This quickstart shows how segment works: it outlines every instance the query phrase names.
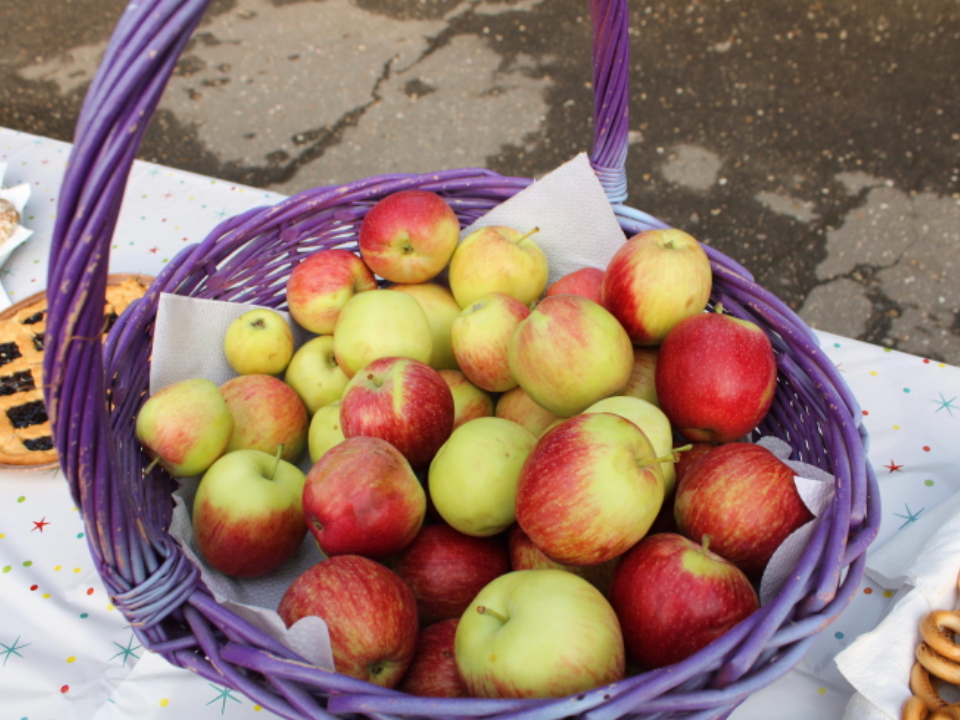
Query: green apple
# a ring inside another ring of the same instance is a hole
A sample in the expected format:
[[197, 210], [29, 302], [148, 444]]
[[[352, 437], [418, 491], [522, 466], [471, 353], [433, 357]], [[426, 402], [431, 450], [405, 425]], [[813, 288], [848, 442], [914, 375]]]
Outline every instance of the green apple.
[[674, 445], [672, 428], [669, 419], [656, 405], [636, 397], [624, 396], [613, 396], [597, 402], [585, 410], [583, 414], [605, 412], [611, 413], [629, 420], [645, 434], [651, 443], [657, 456], [667, 458], [660, 465], [665, 487], [665, 496], [670, 496], [675, 485], [676, 477], [674, 461], [670, 456]]
[[340, 420], [340, 402], [338, 401], [319, 409], [311, 419], [308, 432], [308, 450], [311, 461], [315, 463], [331, 448], [345, 440]]
[[596, 303], [581, 296], [568, 294], [548, 297], [539, 303], [525, 320], [521, 321], [510, 340], [508, 356], [510, 369], [520, 386], [537, 404], [562, 417], [569, 417], [581, 412], [596, 401], [618, 393], [627, 385], [633, 365], [633, 350], [626, 332], [613, 315]]
[[471, 383], [460, 370], [440, 370], [439, 373], [450, 389], [454, 400], [454, 429], [475, 418], [492, 416], [494, 412], [494, 402], [493, 395]]
[[201, 554], [212, 567], [228, 575], [246, 578], [262, 576], [276, 569], [298, 549], [307, 532], [301, 501], [305, 480], [304, 474], [294, 465], [259, 450], [237, 450], [221, 457], [208, 469], [199, 483], [193, 506], [193, 526], [195, 538]]
[[294, 354], [286, 370], [284, 380], [300, 397], [311, 416], [320, 408], [340, 399], [349, 380], [337, 362], [333, 347], [333, 335], [324, 335], [312, 339], [302, 345]]
[[294, 350], [294, 338], [288, 322], [276, 311], [266, 308], [258, 308], [246, 312], [231, 322], [227, 329], [223, 342], [223, 349], [228, 363], [239, 375], [256, 374], [277, 375], [283, 372], [291, 360]]
[[521, 387], [516, 387], [500, 395], [497, 401], [495, 412], [496, 416], [513, 421], [523, 426], [535, 436], [539, 438], [548, 427], [565, 419], [545, 409], [532, 400]]
[[207, 379], [195, 378], [173, 383], [150, 396], [139, 411], [136, 424], [136, 434], [148, 455], [175, 477], [187, 477], [201, 474], [225, 452], [234, 428], [234, 420], [216, 384]]
[[477, 596], [461, 617], [455, 636], [454, 651], [457, 666], [471, 696], [499, 698], [541, 698], [574, 695], [603, 685], [620, 681], [625, 674], [625, 650], [620, 624], [612, 607], [601, 592], [582, 578], [559, 569], [513, 571], [501, 576], [489, 583]]
[[242, 449], [255, 449], [272, 454], [280, 447], [282, 459], [296, 464], [306, 448], [309, 419], [305, 406], [293, 389], [278, 378], [269, 375], [253, 374], [234, 377], [221, 385], [220, 390], [234, 419], [234, 429], [226, 452]]
[[481, 417], [470, 421], [457, 428], [436, 454], [429, 468], [428, 479], [429, 494], [437, 511], [450, 526], [464, 534], [481, 537], [495, 535], [510, 526], [515, 520], [515, 502], [517, 482], [523, 463], [536, 444], [536, 438], [523, 427], [510, 421], [493, 417]]
[[503, 226], [487, 226], [473, 231], [459, 244], [450, 261], [449, 278], [451, 290], [461, 308], [465, 308], [472, 303], [493, 292], [505, 293], [528, 305], [538, 300], [545, 290], [548, 279], [548, 260], [543, 251], [531, 237], [537, 230], [533, 230], [524, 234], [512, 228]]
[[337, 362], [350, 378], [374, 360], [387, 357], [405, 357], [429, 363], [433, 349], [432, 331], [426, 314], [417, 300], [408, 294], [379, 289], [356, 295], [346, 303], [340, 313], [334, 333], [334, 350]]
[[433, 349], [429, 364], [438, 370], [459, 368], [453, 352], [451, 341], [451, 326], [461, 311], [453, 295], [447, 288], [432, 282], [411, 284], [396, 284], [387, 289], [408, 294], [417, 300], [426, 314], [432, 331]]

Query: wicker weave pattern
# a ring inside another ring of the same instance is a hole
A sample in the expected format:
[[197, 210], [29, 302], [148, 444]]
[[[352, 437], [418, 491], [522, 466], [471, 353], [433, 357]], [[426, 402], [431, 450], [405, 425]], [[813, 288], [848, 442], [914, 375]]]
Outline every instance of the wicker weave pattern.
[[[148, 120], [177, 61], [209, 0], [136, 0], [124, 14], [88, 94], [76, 131], [76, 141], [62, 191], [48, 279], [50, 306], [47, 331], [46, 398], [65, 475], [84, 518], [91, 552], [114, 602], [135, 628], [141, 643], [174, 663], [238, 690], [267, 709], [287, 718], [324, 718], [356, 712], [375, 720], [400, 717], [494, 716], [507, 720], [542, 720], [581, 715], [591, 719], [725, 717], [742, 700], [790, 670], [850, 600], [862, 576], [866, 550], [879, 527], [878, 489], [865, 453], [867, 441], [856, 402], [810, 332], [794, 314], [733, 261], [708, 247], [715, 278], [713, 299], [735, 315], [755, 321], [767, 331], [777, 352], [779, 371], [777, 401], [760, 431], [789, 441], [797, 459], [828, 469], [837, 479], [836, 495], [792, 576], [777, 598], [705, 649], [681, 663], [575, 697], [558, 700], [440, 700], [415, 698], [311, 667], [286, 648], [215, 603], [195, 568], [168, 534], [174, 482], [159, 469], [142, 479], [147, 462], [134, 436], [134, 419], [147, 391], [151, 336], [160, 291], [279, 307], [284, 303], [285, 277], [308, 252], [334, 247], [355, 248], [358, 225], [373, 202], [402, 188], [420, 188], [442, 192], [466, 225], [532, 182], [477, 169], [373, 177], [343, 186], [312, 189], [272, 207], [255, 209], [221, 223], [203, 242], [185, 249], [166, 267], [147, 295], [113, 328], [104, 347], [95, 340], [100, 330], [110, 247], [127, 176]], [[593, 164], [627, 236], [664, 223], [622, 204], [626, 197], [628, 22], [627, 0], [592, 0], [595, 107]]]

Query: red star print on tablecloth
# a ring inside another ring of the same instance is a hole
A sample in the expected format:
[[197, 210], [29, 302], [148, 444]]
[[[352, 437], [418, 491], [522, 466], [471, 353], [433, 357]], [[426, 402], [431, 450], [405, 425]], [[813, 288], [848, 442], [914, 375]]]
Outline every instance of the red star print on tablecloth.
[[32, 521], [35, 527], [30, 531], [39, 530], [42, 532], [45, 526], [51, 524], [50, 522], [46, 521], [45, 516], [39, 521]]
[[901, 471], [902, 465], [896, 464], [891, 458], [890, 464], [883, 466], [888, 469], [890, 473]]

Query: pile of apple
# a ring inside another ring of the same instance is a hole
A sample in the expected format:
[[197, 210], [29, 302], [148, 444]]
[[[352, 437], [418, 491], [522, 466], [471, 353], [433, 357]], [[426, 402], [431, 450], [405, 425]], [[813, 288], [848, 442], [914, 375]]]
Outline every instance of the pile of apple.
[[[137, 420], [137, 434], [147, 453], [175, 476], [202, 475], [192, 511], [197, 546], [211, 566], [237, 577], [255, 577], [278, 568], [310, 531], [326, 558], [292, 582], [277, 610], [288, 627], [307, 615], [325, 618], [338, 672], [419, 695], [555, 698], [621, 680], [628, 664], [638, 671], [678, 663], [757, 610], [757, 585], [772, 554], [788, 535], [812, 518], [794, 486], [793, 472], [767, 449], [743, 440], [769, 412], [777, 386], [776, 358], [762, 329], [708, 305], [712, 279], [708, 258], [696, 240], [679, 230], [646, 231], [626, 241], [604, 269], [583, 268], [548, 286], [548, 261], [531, 228], [484, 227], [459, 240], [458, 218], [440, 195], [419, 190], [391, 194], [371, 208], [359, 229], [359, 255], [338, 249], [314, 253], [294, 268], [286, 286], [290, 316], [315, 337], [295, 352], [288, 322], [272, 310], [252, 309], [230, 326], [222, 347], [238, 376], [220, 387], [200, 378], [177, 383], [148, 398]], [[307, 474], [296, 467], [306, 452], [310, 463]]]

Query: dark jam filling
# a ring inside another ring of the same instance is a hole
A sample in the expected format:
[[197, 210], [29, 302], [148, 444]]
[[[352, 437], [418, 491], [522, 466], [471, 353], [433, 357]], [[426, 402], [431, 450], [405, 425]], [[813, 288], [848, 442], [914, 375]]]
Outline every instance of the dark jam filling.
[[105, 332], [109, 332], [116, 322], [119, 317], [117, 313], [111, 311], [111, 312], [105, 314]]
[[0, 344], [0, 366], [2, 366], [22, 356], [21, 353], [16, 343], [12, 342]]
[[24, 440], [23, 443], [28, 450], [35, 451], [44, 451], [53, 449], [53, 442], [51, 436], [44, 436], [39, 438]]
[[5, 396], [27, 391], [34, 390], [36, 387], [34, 379], [30, 370], [26, 370], [7, 376], [0, 377], [0, 396]]
[[6, 411], [6, 413], [14, 428], [24, 428], [44, 423], [48, 420], [48, 416], [44, 404], [42, 400], [37, 400], [14, 407]]
[[29, 325], [35, 324], [43, 320], [46, 310], [42, 310], [35, 313], [22, 321], [22, 324]]
[[32, 341], [35, 348], [38, 352], [43, 352], [44, 348], [44, 333], [39, 333], [33, 336]]

